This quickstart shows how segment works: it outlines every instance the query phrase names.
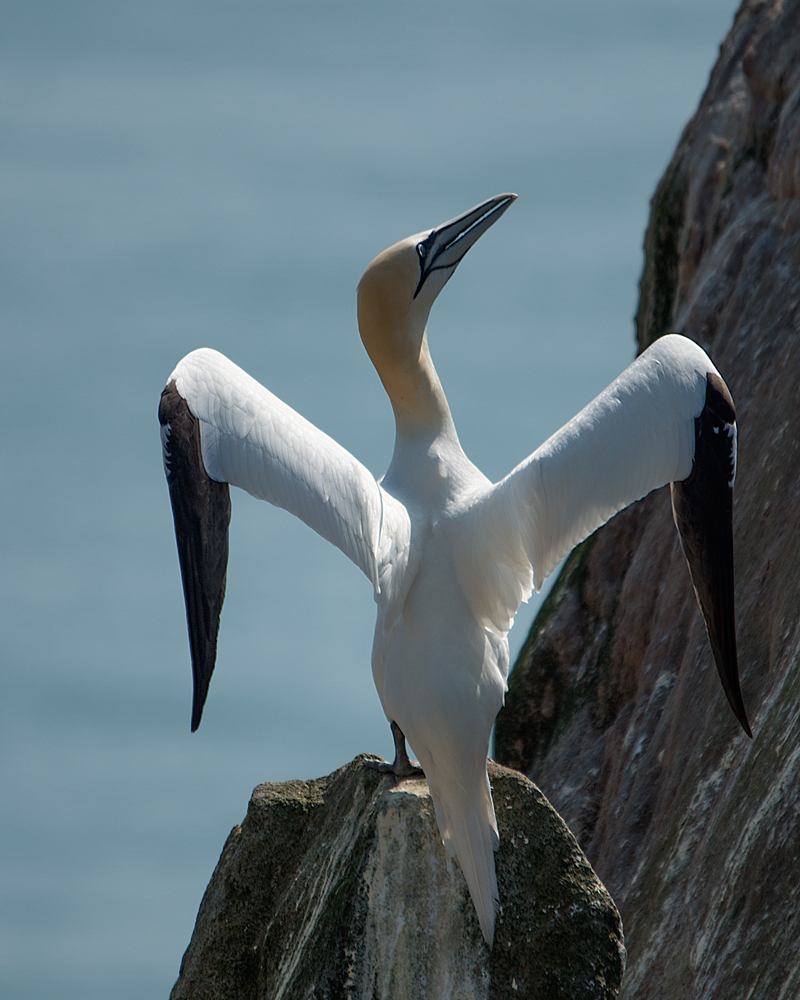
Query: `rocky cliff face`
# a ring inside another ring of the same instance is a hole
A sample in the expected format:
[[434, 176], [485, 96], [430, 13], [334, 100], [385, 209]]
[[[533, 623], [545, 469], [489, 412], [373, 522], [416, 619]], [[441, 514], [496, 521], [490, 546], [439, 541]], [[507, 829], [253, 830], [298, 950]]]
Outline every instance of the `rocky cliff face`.
[[800, 997], [798, 858], [800, 851], [800, 561], [800, 0], [745, 0], [722, 49], [698, 111], [687, 127], [652, 202], [636, 323], [640, 350], [666, 332], [678, 331], [702, 344], [727, 380], [737, 404], [740, 449], [734, 512], [739, 646], [743, 694], [755, 735], [752, 742], [740, 731], [721, 690], [672, 520], [667, 490], [658, 491], [614, 519], [573, 553], [536, 621], [518, 663], [497, 729], [496, 756], [533, 777], [566, 820], [622, 911], [629, 956], [621, 997], [636, 998]]
[[491, 764], [490, 771], [501, 839], [497, 862], [501, 904], [493, 950], [485, 945], [461, 870], [444, 852], [425, 780], [400, 782], [367, 767], [363, 756], [325, 779], [261, 785], [254, 791], [245, 821], [231, 832], [203, 901], [171, 1000], [428, 1000], [540, 997], [550, 1000], [608, 1000], [616, 996], [625, 965], [618, 912], [566, 827], [535, 786], [520, 775]]

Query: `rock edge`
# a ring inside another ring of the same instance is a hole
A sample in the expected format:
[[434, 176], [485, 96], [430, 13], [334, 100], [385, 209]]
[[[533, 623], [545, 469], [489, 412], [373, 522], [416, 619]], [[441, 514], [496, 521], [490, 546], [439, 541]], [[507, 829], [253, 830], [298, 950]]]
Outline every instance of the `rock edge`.
[[364, 998], [500, 998], [541, 997], [550, 1000], [601, 1000], [616, 997], [624, 968], [625, 953], [618, 911], [564, 824], [535, 785], [516, 772], [489, 763], [501, 840], [497, 863], [501, 902], [493, 950], [485, 946], [460, 868], [444, 853], [425, 780], [398, 782], [364, 765], [369, 758], [363, 755], [323, 779], [259, 785], [253, 792], [246, 817], [230, 834], [202, 902], [192, 937], [171, 1000], [332, 1000]]

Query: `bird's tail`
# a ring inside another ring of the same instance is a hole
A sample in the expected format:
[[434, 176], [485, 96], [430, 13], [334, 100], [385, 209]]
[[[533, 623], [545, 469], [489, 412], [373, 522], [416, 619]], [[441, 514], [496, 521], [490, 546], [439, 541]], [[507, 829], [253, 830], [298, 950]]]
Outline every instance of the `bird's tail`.
[[439, 828], [445, 848], [450, 856], [457, 859], [464, 874], [477, 914], [483, 936], [490, 947], [493, 941], [495, 921], [499, 901], [494, 854], [500, 844], [488, 776], [484, 770], [483, 779], [478, 781], [478, 787], [469, 789], [460, 786], [431, 788]]

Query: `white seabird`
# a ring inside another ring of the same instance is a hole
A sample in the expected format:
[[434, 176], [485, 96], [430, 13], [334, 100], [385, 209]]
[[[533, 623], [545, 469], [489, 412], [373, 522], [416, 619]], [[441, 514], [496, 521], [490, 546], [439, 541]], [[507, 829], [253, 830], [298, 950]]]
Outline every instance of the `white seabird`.
[[509, 665], [507, 634], [519, 606], [572, 548], [622, 508], [670, 482], [673, 512], [724, 690], [741, 725], [750, 734], [739, 685], [733, 606], [732, 493], [736, 467], [736, 420], [731, 395], [708, 356], [693, 342], [679, 335], [662, 336], [592, 402], [501, 481], [493, 485], [464, 454], [428, 348], [427, 321], [433, 302], [467, 251], [517, 197], [505, 193], [432, 230], [412, 236], [384, 251], [369, 265], [358, 286], [358, 323], [362, 340], [390, 398], [397, 424], [392, 462], [379, 482], [351, 455], [217, 351], [198, 349], [179, 362], [162, 394], [159, 416], [186, 602], [194, 681], [192, 731], [198, 727], [215, 663], [218, 626], [225, 588], [231, 483], [294, 514], [342, 550], [370, 579], [378, 609], [372, 658], [373, 678], [396, 741], [395, 774], [411, 774], [404, 735], [424, 769], [445, 848], [461, 864], [486, 942], [492, 944], [498, 896], [494, 859], [499, 840], [487, 770], [490, 731], [504, 698]]

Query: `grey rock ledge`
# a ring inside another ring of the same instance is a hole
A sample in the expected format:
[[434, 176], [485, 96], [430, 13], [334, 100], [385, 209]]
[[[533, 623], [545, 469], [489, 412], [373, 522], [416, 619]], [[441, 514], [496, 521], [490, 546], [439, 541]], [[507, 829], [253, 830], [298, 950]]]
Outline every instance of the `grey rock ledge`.
[[328, 1000], [522, 998], [601, 1000], [617, 996], [625, 962], [621, 922], [616, 908], [565, 825], [535, 785], [518, 773], [489, 762], [501, 841], [496, 863], [502, 903], [492, 950], [484, 944], [460, 867], [444, 853], [425, 780], [399, 782], [366, 766], [364, 754], [326, 778], [263, 784], [254, 790], [244, 822], [232, 830], [202, 902], [192, 937], [171, 1000]]

